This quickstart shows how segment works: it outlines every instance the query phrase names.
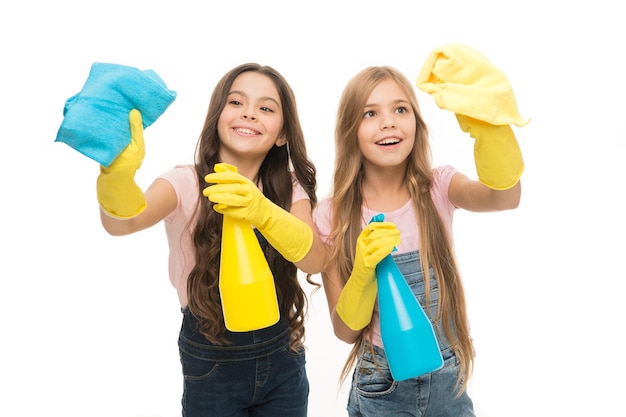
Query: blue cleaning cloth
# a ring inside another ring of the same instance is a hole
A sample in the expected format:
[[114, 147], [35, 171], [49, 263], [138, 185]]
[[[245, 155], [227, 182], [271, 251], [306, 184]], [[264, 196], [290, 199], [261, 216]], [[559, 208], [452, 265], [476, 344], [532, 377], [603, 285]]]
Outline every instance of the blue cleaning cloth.
[[93, 63], [87, 81], [80, 92], [67, 100], [63, 112], [64, 117], [54, 142], [63, 142], [107, 168], [131, 141], [130, 133], [129, 114], [133, 108], [141, 112], [144, 129], [156, 121], [176, 98], [176, 92], [168, 89], [162, 79], [152, 70], [141, 70], [124, 65], [104, 63]]

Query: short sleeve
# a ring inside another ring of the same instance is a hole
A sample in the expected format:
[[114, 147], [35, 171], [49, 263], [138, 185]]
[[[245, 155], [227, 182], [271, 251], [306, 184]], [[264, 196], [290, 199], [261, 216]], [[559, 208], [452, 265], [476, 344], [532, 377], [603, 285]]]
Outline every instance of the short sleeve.
[[446, 165], [433, 169], [434, 182], [431, 191], [432, 198], [449, 234], [451, 235], [453, 215], [456, 208], [449, 199], [448, 194], [450, 184], [453, 177], [457, 172], [452, 166]]
[[326, 244], [330, 245], [332, 243], [330, 239], [330, 234], [332, 225], [331, 210], [332, 208], [331, 199], [327, 198], [319, 202], [313, 211], [313, 219], [317, 229], [319, 235], [321, 240]]
[[294, 173], [292, 173], [292, 182], [293, 186], [292, 197], [292, 204], [300, 200], [307, 199], [305, 200], [310, 200], [309, 196], [306, 191], [299, 182], [296, 177]]

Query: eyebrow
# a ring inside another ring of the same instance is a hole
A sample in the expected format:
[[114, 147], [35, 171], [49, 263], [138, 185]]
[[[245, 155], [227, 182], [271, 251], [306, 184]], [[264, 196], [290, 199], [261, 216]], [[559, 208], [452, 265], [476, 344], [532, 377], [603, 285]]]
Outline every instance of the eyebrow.
[[[404, 99], [395, 99], [397, 100], [393, 100], [393, 104], [406, 104], [410, 105], [410, 102]], [[380, 106], [380, 104], [376, 103], [366, 103], [364, 107], [373, 107]]]
[[[275, 99], [272, 97], [268, 96], [259, 97], [261, 101], [269, 100], [275, 103], [276, 105], [280, 107], [280, 103]], [[229, 96], [233, 94], [239, 94], [243, 96], [248, 97], [248, 96], [245, 92], [238, 90], [233, 90], [228, 93]]]

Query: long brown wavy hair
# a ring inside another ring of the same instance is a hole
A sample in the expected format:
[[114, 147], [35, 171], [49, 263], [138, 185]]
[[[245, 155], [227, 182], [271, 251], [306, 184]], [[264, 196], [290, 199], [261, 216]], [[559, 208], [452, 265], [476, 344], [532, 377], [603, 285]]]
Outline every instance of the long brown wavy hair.
[[[336, 148], [333, 189], [332, 193], [334, 220], [331, 238], [334, 242], [331, 256], [345, 284], [352, 270], [357, 238], [361, 231], [363, 163], [358, 143], [357, 134], [367, 100], [373, 89], [383, 80], [392, 79], [405, 91], [416, 118], [416, 135], [413, 149], [408, 159], [406, 176], [410, 194], [416, 212], [419, 229], [420, 255], [422, 271], [434, 270], [439, 292], [439, 303], [437, 309], [437, 318], [443, 325], [444, 331], [460, 363], [457, 385], [459, 394], [465, 389], [473, 366], [474, 352], [469, 331], [463, 287], [450, 240], [430, 194], [433, 181], [430, 146], [428, 140], [428, 130], [422, 118], [415, 93], [408, 79], [396, 69], [388, 66], [367, 67], [353, 77], [345, 87], [338, 107], [335, 143]], [[354, 364], [359, 350], [364, 341], [364, 334], [372, 334], [365, 330], [355, 344], [341, 373], [341, 381], [345, 380]], [[426, 303], [430, 302], [430, 279], [425, 279]], [[426, 278], [431, 274], [423, 273]]]
[[[271, 67], [248, 62], [234, 68], [224, 75], [217, 84], [211, 96], [207, 114], [195, 153], [195, 169], [199, 186], [199, 199], [197, 207], [197, 221], [193, 234], [196, 263], [188, 278], [187, 289], [190, 311], [199, 320], [199, 330], [212, 343], [220, 345], [229, 343], [224, 339], [225, 327], [218, 285], [223, 215], [214, 211], [210, 201], [201, 194], [206, 185], [204, 175], [214, 171], [214, 165], [219, 162], [220, 140], [217, 129], [217, 124], [234, 80], [244, 72], [256, 72], [268, 76], [277, 88], [282, 105], [284, 122], [281, 133], [288, 139], [285, 146], [273, 146], [266, 156], [259, 170], [258, 179], [262, 185], [265, 196], [288, 212], [291, 206], [293, 186], [290, 170], [294, 171], [297, 179], [308, 194], [312, 208], [316, 205], [316, 168], [307, 155], [303, 131], [300, 123], [293, 91], [281, 74]], [[291, 334], [291, 347], [295, 349], [303, 345], [305, 332], [304, 325], [307, 309], [307, 298], [298, 280], [296, 266], [283, 258], [278, 251], [268, 245], [265, 254], [275, 279], [281, 317], [287, 318]], [[307, 275], [307, 281], [314, 284]]]

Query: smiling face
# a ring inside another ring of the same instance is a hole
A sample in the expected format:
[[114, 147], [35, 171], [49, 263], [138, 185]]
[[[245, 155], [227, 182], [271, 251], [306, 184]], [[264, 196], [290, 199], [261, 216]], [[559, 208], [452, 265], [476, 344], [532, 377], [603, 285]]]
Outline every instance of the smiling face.
[[393, 79], [387, 78], [379, 83], [372, 91], [363, 110], [363, 116], [358, 131], [358, 142], [362, 154], [364, 167], [378, 168], [405, 166], [414, 144], [416, 131], [416, 118], [406, 93]]
[[283, 111], [278, 91], [273, 82], [268, 76], [255, 72], [249, 71], [241, 74], [235, 79], [228, 94], [225, 106], [220, 115], [217, 126], [220, 142], [220, 160], [236, 165], [244, 160], [261, 163], [270, 149], [275, 145], [280, 147], [287, 142], [282, 135], [283, 119]]

